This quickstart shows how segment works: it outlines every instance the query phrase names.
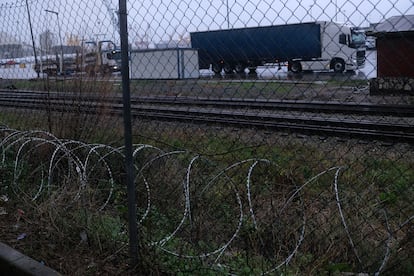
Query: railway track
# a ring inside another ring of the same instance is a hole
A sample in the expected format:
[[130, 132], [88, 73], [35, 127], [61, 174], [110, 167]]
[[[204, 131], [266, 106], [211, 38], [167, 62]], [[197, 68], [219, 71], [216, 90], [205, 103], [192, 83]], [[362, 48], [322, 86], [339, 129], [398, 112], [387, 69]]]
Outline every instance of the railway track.
[[[227, 125], [241, 127], [270, 129], [278, 131], [295, 132], [328, 136], [353, 137], [363, 139], [388, 140], [414, 144], [414, 110], [412, 105], [386, 105], [343, 103], [333, 102], [329, 103], [297, 101], [269, 100], [219, 98], [221, 99], [188, 97], [133, 97], [131, 100], [132, 116], [154, 120], [176, 121], [196, 123]], [[89, 95], [76, 95], [72, 93], [50, 93], [26, 91], [0, 91], [0, 106], [15, 108], [37, 109], [46, 110], [52, 107], [54, 111], [95, 113], [104, 107], [108, 114], [122, 116], [122, 97], [109, 97], [104, 99]]]

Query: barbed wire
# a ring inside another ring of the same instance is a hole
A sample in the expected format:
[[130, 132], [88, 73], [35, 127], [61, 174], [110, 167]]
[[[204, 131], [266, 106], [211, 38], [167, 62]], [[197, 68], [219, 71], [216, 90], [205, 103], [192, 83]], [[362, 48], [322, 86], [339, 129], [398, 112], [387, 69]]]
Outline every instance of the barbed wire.
[[[91, 179], [94, 170], [99, 170], [103, 168], [107, 175], [105, 181], [109, 187], [104, 201], [97, 211], [103, 211], [108, 205], [113, 196], [114, 187], [118, 181], [113, 175], [111, 165], [115, 160], [123, 160], [123, 147], [113, 147], [101, 144], [88, 144], [79, 141], [60, 139], [45, 131], [21, 131], [1, 126], [0, 131], [1, 137], [0, 144], [2, 165], [6, 163], [8, 159], [14, 159], [14, 177], [12, 185], [15, 192], [21, 195], [25, 194], [30, 195], [32, 202], [48, 196], [52, 188], [63, 184], [65, 179], [73, 179], [72, 174], [76, 173], [79, 187], [73, 201], [77, 201], [85, 196], [86, 187], [94, 189], [105, 189], [95, 185]], [[224, 175], [229, 181], [226, 186], [232, 187], [237, 204], [237, 210], [238, 216], [236, 225], [229, 237], [214, 250], [197, 254], [185, 254], [180, 248], [172, 249], [168, 242], [178, 237], [178, 233], [192, 225], [192, 195], [190, 191], [194, 181], [192, 175], [196, 162], [206, 158], [196, 154], [190, 160], [185, 171], [182, 182], [183, 208], [181, 218], [178, 223], [169, 234], [156, 241], [149, 241], [147, 246], [160, 248], [162, 251], [178, 258], [193, 259], [205, 259], [215, 256], [212, 265], [224, 265], [222, 258], [240, 235], [241, 229], [246, 223], [246, 216], [250, 216], [254, 231], [259, 231], [258, 218], [255, 214], [255, 205], [252, 195], [252, 185], [261, 185], [252, 181], [255, 167], [260, 163], [272, 166], [272, 161], [265, 159], [246, 159], [230, 165], [220, 171], [204, 184], [200, 194], [205, 193], [215, 185], [219, 185], [217, 180]], [[340, 196], [340, 173], [347, 170], [343, 167], [332, 167], [310, 178], [296, 189], [284, 202], [276, 213], [281, 214], [294, 206], [289, 207], [294, 201], [300, 199], [302, 203], [299, 213], [302, 217], [297, 239], [294, 246], [287, 253], [286, 258], [261, 273], [270, 274], [289, 264], [292, 259], [297, 255], [306, 238], [306, 230], [309, 226], [310, 218], [306, 218], [301, 193], [307, 188], [318, 181], [322, 176], [334, 173], [332, 183], [334, 196], [343, 230], [348, 238], [348, 242], [361, 266], [366, 267], [361, 258], [349, 227]], [[134, 157], [141, 165], [136, 165], [137, 174], [136, 186], [142, 181], [147, 191], [145, 209], [137, 220], [141, 226], [145, 225], [149, 215], [153, 210], [151, 188], [155, 184], [148, 181], [145, 171], [154, 163], [175, 156], [179, 158], [190, 153], [186, 151], [165, 151], [149, 144], [134, 145]], [[47, 148], [49, 152], [48, 165], [46, 170], [41, 164], [38, 169], [42, 170], [41, 184], [32, 193], [19, 184], [23, 164], [29, 162], [30, 156], [36, 152], [42, 152]], [[394, 243], [395, 238], [392, 234], [409, 224], [414, 219], [413, 215], [400, 224], [398, 229], [391, 229], [386, 209], [381, 207], [385, 220], [384, 230], [388, 234], [388, 238], [383, 241], [384, 245], [383, 258], [375, 271], [375, 275], [379, 275], [385, 267], [398, 243]], [[231, 171], [241, 167], [245, 164], [249, 165], [245, 176], [246, 194], [234, 186], [226, 175]], [[146, 160], [138, 159], [138, 154], [145, 150], [154, 151], [155, 155]], [[56, 171], [60, 163], [68, 164], [66, 174], [59, 175]], [[244, 204], [248, 206], [247, 215], [244, 211]], [[96, 156], [92, 165], [92, 156]], [[248, 203], [243, 203], [245, 197]], [[47, 183], [42, 180], [47, 178]]]

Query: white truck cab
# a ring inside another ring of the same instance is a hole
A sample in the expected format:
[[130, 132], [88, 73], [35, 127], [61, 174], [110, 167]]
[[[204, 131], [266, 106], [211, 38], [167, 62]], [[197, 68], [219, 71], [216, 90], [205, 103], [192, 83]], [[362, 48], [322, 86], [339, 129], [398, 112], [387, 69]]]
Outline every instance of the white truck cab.
[[365, 32], [356, 27], [349, 26], [345, 24], [325, 21], [316, 22], [320, 25], [321, 56], [310, 60], [295, 59], [291, 67], [291, 72], [299, 72], [303, 70], [321, 71], [324, 70], [332, 70], [337, 73], [341, 73], [345, 71], [350, 71], [365, 67]]

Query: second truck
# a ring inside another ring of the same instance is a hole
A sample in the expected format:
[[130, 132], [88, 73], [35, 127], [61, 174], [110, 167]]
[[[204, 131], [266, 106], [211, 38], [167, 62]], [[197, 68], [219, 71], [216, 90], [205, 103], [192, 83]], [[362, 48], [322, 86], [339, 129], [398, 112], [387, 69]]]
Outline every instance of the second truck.
[[235, 73], [243, 73], [247, 67], [250, 72], [255, 72], [257, 67], [268, 63], [281, 63], [288, 62], [289, 70], [296, 73], [306, 70], [332, 70], [336, 72], [343, 72], [347, 70], [355, 70], [364, 66], [365, 62], [365, 33], [357, 28], [333, 22], [320, 21], [316, 22], [245, 28], [198, 32], [191, 33], [191, 45], [198, 50], [200, 69], [212, 69], [217, 75], [223, 71], [227, 74]]
[[[71, 51], [65, 50], [67, 46], [59, 47], [54, 47], [55, 51], [54, 55], [42, 56], [40, 61], [37, 65], [35, 69], [38, 72], [46, 73], [48, 75], [66, 75], [76, 73], [83, 73], [89, 76], [102, 75], [108, 75], [121, 70], [121, 61], [120, 50], [116, 48], [115, 44], [109, 40], [98, 41], [100, 42], [90, 41], [83, 42], [82, 45], [75, 47], [70, 47]], [[63, 62], [60, 62], [62, 58], [63, 55]]]

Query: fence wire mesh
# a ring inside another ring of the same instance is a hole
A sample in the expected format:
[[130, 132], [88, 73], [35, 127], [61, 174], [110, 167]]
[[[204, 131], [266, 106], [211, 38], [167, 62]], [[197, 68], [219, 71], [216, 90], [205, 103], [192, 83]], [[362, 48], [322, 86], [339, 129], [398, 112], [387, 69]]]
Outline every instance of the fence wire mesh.
[[[262, 275], [414, 275], [413, 207], [414, 159], [413, 143], [414, 55], [414, 4], [413, 0], [287, 1], [212, 0], [208, 1], [127, 1], [128, 64], [121, 64], [119, 8], [115, 0], [74, 0], [46, 1], [0, 1], [0, 240], [64, 274], [73, 275], [95, 274]], [[130, 86], [139, 252], [138, 264], [131, 265], [128, 249], [127, 191], [125, 182], [122, 105], [122, 87]], [[122, 83], [121, 66], [128, 66], [130, 81]]]

